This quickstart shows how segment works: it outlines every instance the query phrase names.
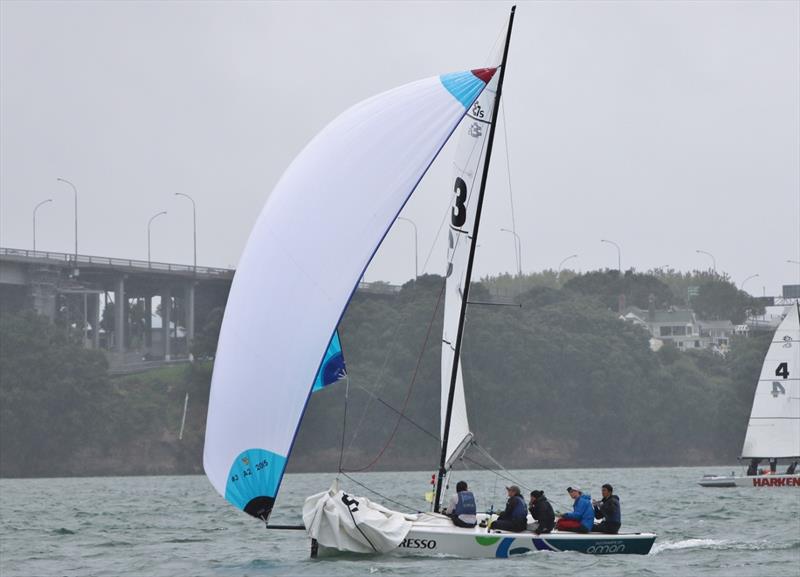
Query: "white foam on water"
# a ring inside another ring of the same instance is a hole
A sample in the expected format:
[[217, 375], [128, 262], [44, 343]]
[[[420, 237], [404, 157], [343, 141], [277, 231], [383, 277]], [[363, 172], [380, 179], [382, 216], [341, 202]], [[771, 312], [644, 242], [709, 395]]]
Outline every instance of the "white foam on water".
[[670, 550], [677, 550], [693, 548], [715, 548], [727, 543], [727, 540], [693, 538], [695, 539], [688, 539], [671, 542], [660, 542], [655, 543], [651, 551], [651, 555], [657, 554], [663, 551]]

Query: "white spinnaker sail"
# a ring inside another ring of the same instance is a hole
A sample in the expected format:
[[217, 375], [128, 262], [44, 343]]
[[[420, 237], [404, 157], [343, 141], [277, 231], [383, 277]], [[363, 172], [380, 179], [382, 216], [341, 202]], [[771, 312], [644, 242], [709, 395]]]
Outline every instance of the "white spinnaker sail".
[[746, 458], [775, 458], [800, 456], [800, 304], [793, 304], [787, 309], [785, 317], [776, 331], [763, 364], [756, 390], [742, 454]]
[[[446, 414], [454, 364], [456, 338], [462, 307], [468, 261], [475, 222], [477, 201], [482, 181], [488, 138], [498, 79], [497, 74], [470, 108], [458, 131], [459, 137], [458, 147], [454, 161], [453, 198], [449, 220], [447, 269], [441, 365], [441, 434], [445, 438]], [[458, 458], [472, 438], [467, 415], [460, 359], [458, 358], [446, 457], [447, 469]]]
[[290, 165], [271, 194], [248, 240], [231, 288], [220, 335], [211, 386], [204, 451], [204, 469], [213, 486], [233, 504], [255, 516], [266, 518], [271, 510], [300, 421], [317, 374], [344, 309], [369, 261], [413, 190], [468, 109], [482, 91], [494, 70], [478, 70], [430, 78], [400, 87], [364, 101], [347, 110], [319, 133]]

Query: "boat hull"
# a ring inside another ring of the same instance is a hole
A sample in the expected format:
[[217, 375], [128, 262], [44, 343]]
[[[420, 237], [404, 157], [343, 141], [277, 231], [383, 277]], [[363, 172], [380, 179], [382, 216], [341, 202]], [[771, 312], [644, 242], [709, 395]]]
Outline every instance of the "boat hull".
[[610, 535], [597, 533], [581, 534], [556, 531], [552, 533], [539, 535], [526, 531], [521, 533], [499, 532], [487, 533], [485, 529], [473, 532], [460, 532], [430, 529], [412, 529], [394, 553], [404, 555], [412, 554], [432, 555], [451, 555], [467, 558], [505, 558], [515, 555], [539, 551], [563, 552], [568, 551], [599, 555], [612, 554], [648, 554], [657, 536], [651, 533]]
[[[416, 521], [402, 542], [387, 554], [406, 556], [451, 556], [463, 558], [505, 558], [516, 555], [540, 551], [562, 552], [569, 551], [598, 555], [615, 554], [648, 554], [657, 536], [652, 533], [638, 533], [612, 534], [594, 533], [582, 534], [559, 531], [538, 535], [531, 531], [517, 533], [502, 531], [488, 531], [483, 527], [467, 528], [455, 527], [449, 519], [440, 515], [426, 515], [422, 520]], [[319, 545], [315, 551], [317, 555], [324, 556], [340, 554], [339, 550]]]
[[716, 476], [709, 475], [702, 478], [699, 482], [700, 486], [711, 488], [750, 487], [783, 488], [800, 488], [800, 474], [786, 475], [777, 474], [775, 475], [743, 476], [732, 476], [728, 475]]

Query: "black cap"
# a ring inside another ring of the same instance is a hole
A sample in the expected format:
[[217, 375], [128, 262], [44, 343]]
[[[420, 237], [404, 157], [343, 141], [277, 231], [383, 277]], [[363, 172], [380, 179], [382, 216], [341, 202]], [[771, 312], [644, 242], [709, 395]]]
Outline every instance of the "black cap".
[[544, 494], [544, 492], [540, 490], [535, 490], [531, 492], [531, 496], [535, 499], [537, 499], [541, 498]]

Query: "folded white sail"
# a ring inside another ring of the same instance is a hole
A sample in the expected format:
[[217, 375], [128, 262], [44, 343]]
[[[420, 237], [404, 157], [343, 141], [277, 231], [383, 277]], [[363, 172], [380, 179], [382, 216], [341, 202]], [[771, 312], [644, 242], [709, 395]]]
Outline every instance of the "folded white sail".
[[794, 304], [787, 308], [785, 317], [776, 331], [763, 364], [756, 390], [742, 454], [746, 458], [783, 458], [800, 456], [800, 315], [798, 311], [800, 304]]
[[348, 551], [360, 553], [385, 553], [397, 548], [412, 527], [412, 521], [417, 516], [410, 516], [388, 509], [365, 498], [345, 493], [338, 488], [338, 483], [334, 482], [333, 486], [327, 491], [307, 497], [303, 509], [303, 519], [308, 535], [321, 545], [341, 551]]

